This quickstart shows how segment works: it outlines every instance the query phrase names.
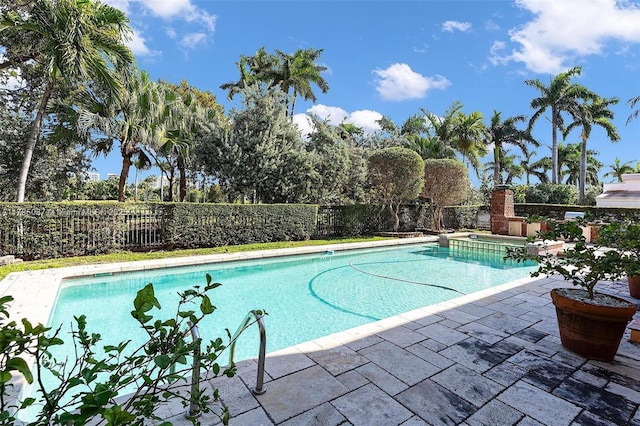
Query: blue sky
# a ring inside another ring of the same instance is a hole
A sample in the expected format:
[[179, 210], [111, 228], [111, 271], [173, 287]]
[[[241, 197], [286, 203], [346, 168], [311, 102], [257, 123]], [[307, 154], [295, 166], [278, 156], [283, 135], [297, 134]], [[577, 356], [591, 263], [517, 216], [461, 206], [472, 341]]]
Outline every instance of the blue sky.
[[[546, 83], [556, 74], [578, 64], [584, 71], [575, 81], [604, 97], [617, 97], [621, 102], [612, 108], [621, 140], [613, 145], [601, 128], [595, 127], [587, 146], [598, 151], [604, 174], [617, 157], [624, 161], [640, 162], [640, 118], [625, 124], [632, 110], [626, 101], [640, 94], [640, 0], [547, 0], [439, 1], [435, 0], [393, 1], [209, 1], [187, 0], [106, 0], [126, 12], [136, 33], [130, 43], [140, 68], [149, 72], [153, 78], [177, 82], [185, 80], [201, 90], [211, 90], [227, 112], [239, 102], [229, 103], [219, 85], [239, 79], [236, 63], [242, 55], [252, 55], [261, 47], [272, 53], [277, 49], [290, 54], [301, 48], [324, 49], [318, 63], [328, 68], [324, 75], [331, 89], [324, 95], [317, 89], [317, 103], [298, 101], [296, 123], [306, 128], [304, 113], [313, 113], [337, 123], [345, 120], [370, 131], [377, 129], [375, 121], [384, 115], [399, 124], [422, 109], [441, 115], [454, 101], [459, 100], [467, 113], [477, 110], [483, 113], [487, 125], [494, 110], [502, 112], [503, 118], [521, 114], [531, 116], [530, 101], [540, 93], [523, 82], [528, 79], [538, 79]], [[534, 130], [534, 135], [542, 144], [535, 157], [550, 156], [551, 130], [547, 119], [541, 119]], [[117, 150], [107, 158], [97, 158], [93, 164], [104, 179], [108, 173], [120, 173], [120, 160]], [[579, 131], [574, 131], [565, 142], [580, 141]]]

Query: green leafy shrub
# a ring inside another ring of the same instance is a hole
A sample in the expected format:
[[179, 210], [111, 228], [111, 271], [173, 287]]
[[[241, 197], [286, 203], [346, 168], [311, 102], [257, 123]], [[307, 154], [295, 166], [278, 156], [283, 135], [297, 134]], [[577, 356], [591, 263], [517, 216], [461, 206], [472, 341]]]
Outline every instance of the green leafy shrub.
[[596, 197], [603, 193], [603, 186], [601, 183], [596, 185], [590, 185], [585, 192], [584, 205], [591, 206], [596, 206]]
[[424, 176], [425, 164], [423, 159], [413, 150], [401, 147], [390, 147], [374, 151], [369, 157], [368, 164], [369, 182], [372, 188], [374, 197], [380, 204], [387, 207], [392, 219], [392, 228], [394, 232], [398, 232], [400, 223], [399, 211], [402, 204], [417, 198], [424, 187]]
[[443, 218], [446, 229], [474, 229], [478, 228], [478, 215], [482, 207], [483, 206], [456, 206], [454, 207], [447, 207], [443, 209]]
[[[53, 330], [40, 324], [35, 326], [23, 318], [20, 325], [10, 319], [7, 306], [12, 300], [11, 295], [0, 298], [2, 336], [0, 350], [0, 424], [13, 425], [25, 410], [31, 410], [34, 424], [70, 424], [141, 425], [162, 420], [157, 413], [162, 406], [177, 401], [189, 406], [193, 424], [198, 424], [195, 416], [202, 412], [212, 412], [211, 404], [220, 400], [218, 390], [204, 391], [200, 384], [218, 375], [233, 376], [236, 371], [234, 364], [222, 369], [217, 360], [227, 347], [219, 337], [207, 342], [201, 352], [202, 338], [194, 339], [190, 330], [215, 311], [207, 292], [221, 285], [213, 282], [208, 274], [205, 287], [196, 286], [181, 293], [177, 311], [174, 316], [166, 319], [155, 318], [152, 311], [162, 309], [151, 284], [138, 291], [133, 303], [132, 317], [146, 333], [148, 339], [140, 346], [132, 349], [130, 339], [114, 345], [102, 342], [100, 334], [90, 332], [84, 315], [76, 316], [70, 344], [75, 348], [75, 358], [56, 359], [54, 347], [64, 344], [59, 330]], [[16, 379], [22, 379], [36, 388], [34, 396], [19, 400], [15, 397], [19, 392]], [[190, 357], [205, 373], [196, 382], [195, 388], [186, 378], [191, 375]], [[229, 415], [225, 407], [216, 413], [224, 425], [228, 423]], [[52, 375], [54, 384], [45, 386], [43, 376]], [[32, 360], [36, 374], [32, 374], [28, 364]], [[172, 424], [164, 421], [161, 425], [166, 426]]]
[[[574, 242], [572, 246], [564, 250], [561, 256], [549, 252], [530, 254], [524, 246], [507, 248], [505, 259], [513, 259], [519, 261], [532, 260], [538, 263], [538, 269], [530, 274], [535, 277], [542, 275], [560, 275], [567, 281], [586, 290], [590, 299], [594, 298], [596, 285], [601, 281], [608, 280], [612, 281], [620, 277], [624, 274], [625, 259], [622, 253], [616, 250], [604, 250], [600, 244], [588, 244], [582, 230], [586, 223], [581, 217], [570, 221], [556, 221], [545, 217], [548, 229], [537, 233], [536, 237], [542, 241], [551, 241], [562, 240]], [[530, 241], [534, 237], [529, 237]]]
[[526, 203], [551, 204], [576, 204], [578, 199], [578, 193], [576, 188], [571, 185], [559, 184], [542, 183], [528, 186], [525, 191], [525, 197]]

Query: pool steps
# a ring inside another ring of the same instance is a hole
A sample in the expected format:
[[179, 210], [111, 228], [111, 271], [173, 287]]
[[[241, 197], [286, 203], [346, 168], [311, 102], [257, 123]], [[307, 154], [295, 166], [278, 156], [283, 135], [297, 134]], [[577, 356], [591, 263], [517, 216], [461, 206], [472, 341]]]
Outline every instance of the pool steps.
[[564, 248], [564, 241], [537, 240], [530, 243], [525, 237], [502, 236], [504, 235], [497, 236], [492, 234], [480, 235], [472, 233], [454, 233], [452, 234], [443, 234], [439, 235], [439, 246], [450, 248], [451, 250], [472, 251], [483, 253], [505, 254], [507, 248], [516, 246], [520, 247], [525, 246], [529, 255], [533, 255], [556, 254]]

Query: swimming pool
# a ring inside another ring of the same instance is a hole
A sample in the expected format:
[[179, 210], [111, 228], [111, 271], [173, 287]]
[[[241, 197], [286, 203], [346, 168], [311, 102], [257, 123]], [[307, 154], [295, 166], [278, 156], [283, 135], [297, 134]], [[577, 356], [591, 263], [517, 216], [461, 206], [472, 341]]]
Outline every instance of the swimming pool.
[[[48, 324], [54, 326], [71, 324], [75, 315], [86, 314], [89, 331], [101, 333], [104, 343], [115, 344], [127, 338], [142, 341], [145, 335], [129, 315], [136, 291], [151, 281], [163, 309], [157, 317], [166, 318], [173, 316], [178, 299], [178, 292], [195, 285], [203, 285], [207, 273], [223, 285], [211, 291], [210, 296], [217, 310], [199, 326], [204, 340], [226, 336], [225, 329], [235, 330], [250, 309], [266, 310], [267, 348], [269, 352], [412, 310], [529, 276], [534, 266], [503, 263], [502, 256], [451, 250], [432, 244], [414, 244], [392, 248], [375, 248], [203, 265], [67, 280], [62, 284]], [[258, 347], [256, 333], [249, 329], [238, 341], [236, 361], [257, 356]]]

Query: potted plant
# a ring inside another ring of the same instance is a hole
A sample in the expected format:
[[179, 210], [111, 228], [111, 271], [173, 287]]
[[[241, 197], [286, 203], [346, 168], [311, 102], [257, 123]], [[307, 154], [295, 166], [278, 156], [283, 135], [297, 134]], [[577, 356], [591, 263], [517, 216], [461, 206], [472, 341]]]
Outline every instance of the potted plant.
[[537, 237], [543, 241], [556, 240], [568, 241], [561, 257], [547, 252], [540, 254], [528, 254], [525, 246], [508, 250], [507, 257], [518, 260], [532, 259], [538, 262], [539, 266], [532, 276], [559, 274], [579, 288], [558, 288], [551, 290], [551, 297], [556, 310], [562, 345], [569, 350], [590, 359], [610, 362], [614, 358], [627, 325], [636, 311], [636, 306], [627, 300], [595, 291], [596, 284], [603, 280], [614, 280], [624, 275], [627, 259], [620, 250], [609, 249], [599, 244], [587, 244], [581, 226], [585, 226], [582, 219], [562, 222], [547, 221], [548, 230], [538, 233]]
[[614, 248], [619, 251], [623, 259], [624, 270], [627, 276], [630, 296], [640, 300], [640, 225], [628, 222], [624, 223], [615, 222], [603, 227], [600, 233], [598, 244]]

